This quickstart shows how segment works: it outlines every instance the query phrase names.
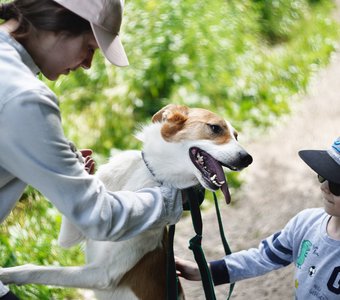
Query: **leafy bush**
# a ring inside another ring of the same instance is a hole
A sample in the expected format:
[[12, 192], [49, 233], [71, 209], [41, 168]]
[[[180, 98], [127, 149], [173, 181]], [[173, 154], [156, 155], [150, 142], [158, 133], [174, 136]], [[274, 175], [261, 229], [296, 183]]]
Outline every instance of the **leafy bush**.
[[229, 1], [221, 0], [206, 2], [192, 0], [180, 1], [163, 1], [138, 0], [126, 2], [122, 39], [130, 61], [130, 68], [118, 68], [107, 64], [101, 55], [97, 55], [93, 67], [90, 71], [79, 71], [54, 83], [50, 83], [60, 98], [67, 135], [81, 147], [91, 147], [98, 153], [107, 156], [112, 148], [125, 149], [139, 147], [138, 143], [131, 134], [138, 125], [150, 119], [151, 115], [169, 102], [205, 107], [217, 112], [232, 121], [240, 131], [244, 126], [255, 127], [270, 126], [277, 117], [289, 111], [289, 101], [295, 93], [303, 92], [307, 88], [309, 80], [318, 69], [326, 64], [336, 45], [339, 34], [338, 26], [329, 16], [333, 4], [328, 1], [284, 0], [270, 1]]
[[[41, 265], [56, 265], [67, 266], [84, 264], [84, 256], [81, 247], [74, 247], [69, 250], [63, 250], [57, 244], [57, 239], [61, 221], [61, 217], [54, 207], [35, 191], [31, 189], [27, 189], [25, 196], [17, 206], [13, 212], [0, 228], [0, 267], [7, 267], [30, 263]], [[75, 289], [55, 288], [39, 285], [26, 285], [23, 287], [12, 285], [9, 287], [22, 299], [37, 299], [42, 300], [79, 298]]]

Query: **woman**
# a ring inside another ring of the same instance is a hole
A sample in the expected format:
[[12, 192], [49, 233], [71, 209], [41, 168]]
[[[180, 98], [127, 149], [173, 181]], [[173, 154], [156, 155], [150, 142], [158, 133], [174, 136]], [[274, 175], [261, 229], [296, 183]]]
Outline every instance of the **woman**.
[[[41, 73], [50, 80], [55, 80], [62, 74], [67, 74], [79, 68], [90, 68], [95, 49], [100, 48], [109, 61], [118, 66], [128, 66], [128, 61], [118, 35], [122, 19], [123, 6], [120, 0], [19, 0], [0, 6], [0, 19], [5, 20], [0, 26], [0, 205], [0, 223], [8, 215], [22, 194], [26, 186], [30, 185], [41, 192], [48, 199], [73, 223], [89, 238], [100, 240], [116, 240], [129, 238], [160, 222], [174, 224], [180, 218], [182, 211], [181, 194], [164, 186], [140, 190], [136, 193], [125, 191], [112, 193], [106, 190], [100, 181], [86, 172], [83, 164], [78, 160], [82, 158], [72, 147], [65, 137], [62, 129], [60, 112], [56, 96], [44, 83], [37, 79], [36, 74]], [[7, 299], [14, 297], [0, 281], [0, 297]], [[87, 156], [86, 166], [93, 169], [92, 160]], [[171, 201], [163, 201], [164, 197]], [[84, 152], [86, 157], [90, 152]]]

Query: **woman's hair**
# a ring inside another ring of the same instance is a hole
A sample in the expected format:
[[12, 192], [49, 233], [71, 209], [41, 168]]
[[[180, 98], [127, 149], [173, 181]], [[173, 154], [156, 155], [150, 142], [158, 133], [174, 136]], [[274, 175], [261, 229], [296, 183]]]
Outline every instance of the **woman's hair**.
[[19, 22], [19, 26], [15, 31], [10, 34], [17, 38], [23, 38], [33, 29], [51, 31], [56, 33], [61, 32], [65, 32], [72, 35], [78, 35], [84, 32], [91, 31], [91, 27], [89, 22], [60, 5], [52, 0], [16, 0], [12, 2], [0, 4], [0, 19], [6, 20], [15, 19]]

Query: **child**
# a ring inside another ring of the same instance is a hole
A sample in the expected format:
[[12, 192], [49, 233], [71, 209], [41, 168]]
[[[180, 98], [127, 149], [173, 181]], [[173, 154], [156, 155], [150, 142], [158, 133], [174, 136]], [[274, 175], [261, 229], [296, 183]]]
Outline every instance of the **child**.
[[[329, 150], [304, 150], [299, 152], [300, 157], [318, 174], [318, 178], [321, 184], [321, 189], [323, 197], [323, 208], [306, 209], [290, 220], [283, 230], [276, 233], [261, 242], [258, 248], [240, 251], [227, 256], [220, 260], [213, 261], [209, 264], [215, 285], [234, 282], [244, 279], [262, 275], [273, 270], [286, 266], [294, 261], [295, 267], [295, 289], [296, 299], [340, 299], [340, 136]], [[177, 271], [179, 275], [189, 280], [200, 280], [200, 274], [196, 264], [176, 258]]]

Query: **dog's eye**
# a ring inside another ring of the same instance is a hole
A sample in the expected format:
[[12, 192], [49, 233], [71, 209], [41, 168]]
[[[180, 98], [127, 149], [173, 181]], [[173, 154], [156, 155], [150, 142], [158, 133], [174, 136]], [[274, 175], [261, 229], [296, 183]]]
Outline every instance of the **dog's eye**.
[[213, 133], [215, 134], [219, 134], [222, 133], [223, 130], [221, 126], [214, 124], [208, 124], [208, 125]]

